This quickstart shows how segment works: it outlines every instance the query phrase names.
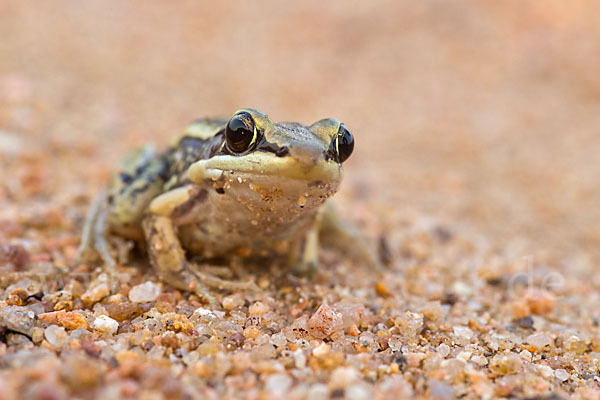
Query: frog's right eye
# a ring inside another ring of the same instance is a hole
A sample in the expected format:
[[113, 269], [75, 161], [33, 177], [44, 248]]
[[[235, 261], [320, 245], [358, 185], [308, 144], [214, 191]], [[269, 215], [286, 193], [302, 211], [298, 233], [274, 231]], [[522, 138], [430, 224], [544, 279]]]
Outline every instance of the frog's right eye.
[[336, 139], [336, 144], [340, 162], [344, 162], [349, 158], [353, 151], [354, 147], [354, 140], [353, 136], [347, 128], [342, 124], [341, 124], [338, 131]]
[[234, 153], [242, 153], [250, 149], [252, 145], [256, 142], [257, 134], [256, 126], [252, 117], [248, 112], [240, 112], [232, 117], [225, 128], [225, 137], [228, 149]]

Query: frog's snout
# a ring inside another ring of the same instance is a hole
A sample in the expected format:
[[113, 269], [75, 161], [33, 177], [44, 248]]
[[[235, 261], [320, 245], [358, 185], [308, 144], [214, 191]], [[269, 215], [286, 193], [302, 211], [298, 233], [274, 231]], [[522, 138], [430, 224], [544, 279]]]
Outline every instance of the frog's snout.
[[325, 154], [321, 146], [309, 145], [295, 145], [297, 146], [292, 145], [288, 147], [290, 156], [301, 164], [307, 167], [312, 167], [317, 165], [325, 160]]

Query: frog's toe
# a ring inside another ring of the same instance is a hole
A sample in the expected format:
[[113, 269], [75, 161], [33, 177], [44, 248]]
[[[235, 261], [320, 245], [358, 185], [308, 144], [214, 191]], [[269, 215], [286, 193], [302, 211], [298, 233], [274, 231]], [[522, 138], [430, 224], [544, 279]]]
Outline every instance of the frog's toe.
[[178, 289], [191, 292], [207, 302], [213, 307], [219, 308], [220, 304], [210, 292], [207, 286], [195, 276], [190, 274], [161, 274], [161, 279], [170, 285]]
[[210, 292], [208, 289], [201, 285], [192, 284], [190, 288], [193, 293], [202, 299], [209, 303], [210, 307], [214, 309], [221, 309], [221, 304], [217, 300]]
[[227, 280], [219, 278], [213, 275], [197, 271], [194, 271], [194, 273], [198, 278], [202, 282], [207, 286], [222, 290], [231, 290], [229, 291], [243, 290], [260, 291], [260, 290], [253, 281], [239, 281]]

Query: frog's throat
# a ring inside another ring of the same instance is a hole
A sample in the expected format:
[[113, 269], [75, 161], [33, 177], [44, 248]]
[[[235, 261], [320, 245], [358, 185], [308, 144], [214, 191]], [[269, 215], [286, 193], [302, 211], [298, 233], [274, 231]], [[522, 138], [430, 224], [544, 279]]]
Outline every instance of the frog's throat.
[[228, 155], [217, 156], [209, 159], [197, 161], [189, 167], [189, 177], [193, 182], [200, 183], [207, 179], [218, 180], [225, 173], [244, 176], [269, 176], [310, 181], [337, 182], [341, 181], [342, 175], [342, 167], [334, 161], [322, 161], [309, 165], [300, 162], [292, 157], [279, 157], [266, 153], [256, 153], [237, 157]]

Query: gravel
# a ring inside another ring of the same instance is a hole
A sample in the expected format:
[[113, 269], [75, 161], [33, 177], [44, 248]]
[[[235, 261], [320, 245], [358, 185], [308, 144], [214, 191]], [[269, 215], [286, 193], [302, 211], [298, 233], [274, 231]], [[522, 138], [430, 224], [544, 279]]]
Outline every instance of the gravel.
[[[0, 63], [0, 399], [129, 398], [156, 399], [202, 398], [291, 399], [482, 398], [600, 399], [600, 280], [596, 274], [600, 259], [598, 100], [599, 93], [598, 10], [582, 2], [452, 2], [451, 7], [438, 1], [396, 2], [390, 0], [341, 6], [322, 2], [278, 3], [272, 16], [254, 3], [193, 2], [179, 8], [155, 0], [133, 8], [113, 1], [109, 8], [81, 2], [65, 8], [40, 2], [34, 8], [20, 1], [2, 9]], [[320, 256], [320, 267], [312, 277], [298, 277], [274, 261], [235, 267], [262, 289], [258, 292], [212, 291], [222, 307], [215, 310], [195, 296], [162, 283], [133, 242], [110, 238], [118, 260], [115, 282], [100, 263], [74, 264], [86, 210], [125, 151], [147, 141], [163, 146], [192, 118], [231, 113], [243, 104], [262, 108], [275, 118], [309, 122], [328, 116], [343, 119], [356, 136], [356, 152], [344, 166], [345, 180], [334, 199], [342, 216], [358, 224], [386, 264], [379, 273], [353, 257], [344, 238], [330, 237]]]

